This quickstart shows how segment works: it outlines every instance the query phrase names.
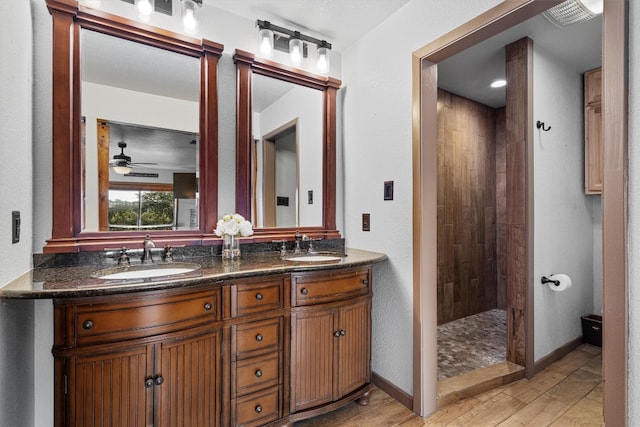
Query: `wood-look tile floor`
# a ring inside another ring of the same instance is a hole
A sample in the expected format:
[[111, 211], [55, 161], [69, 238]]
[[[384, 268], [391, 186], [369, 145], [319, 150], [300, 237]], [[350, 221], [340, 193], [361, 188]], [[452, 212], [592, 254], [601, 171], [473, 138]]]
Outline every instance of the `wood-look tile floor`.
[[524, 379], [444, 407], [428, 417], [419, 417], [378, 388], [373, 390], [369, 406], [364, 407], [352, 403], [343, 408], [325, 415], [296, 423], [296, 426], [332, 427], [337, 426], [356, 427], [401, 426], [405, 427], [424, 426], [551, 426], [555, 427], [570, 426], [603, 426], [602, 405], [601, 348], [583, 345], [529, 380]]

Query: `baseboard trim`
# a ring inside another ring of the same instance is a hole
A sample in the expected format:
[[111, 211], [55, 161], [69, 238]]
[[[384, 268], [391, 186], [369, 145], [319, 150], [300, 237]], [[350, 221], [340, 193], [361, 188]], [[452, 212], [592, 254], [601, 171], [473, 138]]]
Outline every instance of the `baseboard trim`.
[[371, 377], [372, 383], [377, 387], [392, 397], [404, 406], [413, 411], [413, 396], [407, 393], [386, 379], [374, 372], [372, 372]]
[[540, 372], [552, 364], [568, 354], [583, 344], [583, 339], [581, 335], [575, 339], [569, 342], [558, 348], [542, 358], [535, 362], [534, 366], [534, 370], [536, 374]]

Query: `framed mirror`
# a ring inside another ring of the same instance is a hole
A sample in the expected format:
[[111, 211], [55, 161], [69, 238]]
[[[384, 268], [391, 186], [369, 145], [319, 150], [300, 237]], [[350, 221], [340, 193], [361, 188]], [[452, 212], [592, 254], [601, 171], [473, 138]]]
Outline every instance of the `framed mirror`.
[[217, 64], [224, 46], [214, 42], [188, 37], [82, 6], [74, 0], [46, 0], [53, 22], [53, 196], [52, 237], [44, 248], [44, 252], [73, 252], [125, 245], [140, 240], [148, 233], [160, 244], [204, 245], [217, 238], [211, 233], [217, 220], [217, 155], [218, 149]]
[[296, 230], [315, 238], [340, 238], [335, 219], [336, 150], [336, 94], [341, 82], [333, 78], [319, 76], [256, 57], [252, 53], [236, 50], [234, 56], [237, 74], [236, 211], [254, 222], [256, 238], [266, 240], [292, 237]]

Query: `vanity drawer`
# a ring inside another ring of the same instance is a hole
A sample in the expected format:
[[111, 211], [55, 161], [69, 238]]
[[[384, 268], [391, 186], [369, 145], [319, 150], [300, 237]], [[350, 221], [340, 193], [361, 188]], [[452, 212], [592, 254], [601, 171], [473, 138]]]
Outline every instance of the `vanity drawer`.
[[247, 395], [237, 399], [233, 407], [235, 426], [243, 426], [248, 427], [259, 426], [280, 418], [280, 391], [278, 387], [273, 387], [265, 390]]
[[103, 296], [98, 299], [93, 298], [90, 302], [79, 302], [65, 307], [67, 331], [67, 336], [75, 341], [72, 345], [83, 345], [153, 336], [188, 328], [220, 320], [220, 288], [203, 291], [161, 296], [156, 293], [153, 297], [142, 294], [112, 297]]
[[371, 270], [368, 268], [363, 268], [346, 271], [339, 271], [301, 274], [293, 274], [291, 279], [292, 281], [292, 304], [295, 306], [302, 306], [332, 302], [369, 293]]
[[263, 312], [281, 309], [284, 307], [284, 278], [280, 278], [275, 280], [271, 279], [266, 281], [254, 282], [237, 282], [229, 287], [230, 297], [230, 316], [234, 318]]
[[265, 388], [279, 385], [279, 379], [280, 353], [276, 352], [261, 356], [243, 360], [234, 363], [235, 383], [235, 392], [238, 396], [247, 394]]
[[282, 318], [276, 318], [236, 325], [232, 326], [233, 334], [232, 351], [237, 359], [241, 359], [270, 352], [276, 352], [281, 350], [282, 330]]

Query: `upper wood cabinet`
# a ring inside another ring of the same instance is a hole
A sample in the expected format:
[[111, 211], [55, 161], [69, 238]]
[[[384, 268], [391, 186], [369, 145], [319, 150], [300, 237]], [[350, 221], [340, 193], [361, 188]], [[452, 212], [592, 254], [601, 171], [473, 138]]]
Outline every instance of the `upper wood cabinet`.
[[602, 145], [602, 125], [601, 102], [602, 96], [601, 67], [584, 73], [584, 95], [585, 139], [585, 194], [601, 194], [602, 190], [603, 180]]

